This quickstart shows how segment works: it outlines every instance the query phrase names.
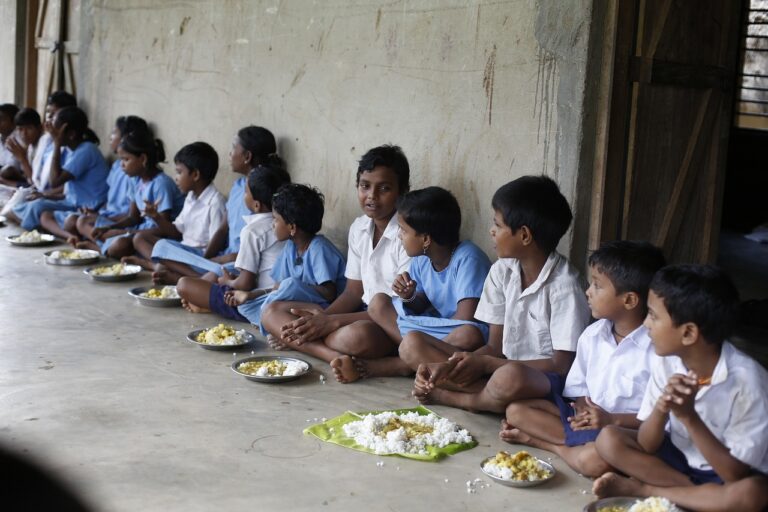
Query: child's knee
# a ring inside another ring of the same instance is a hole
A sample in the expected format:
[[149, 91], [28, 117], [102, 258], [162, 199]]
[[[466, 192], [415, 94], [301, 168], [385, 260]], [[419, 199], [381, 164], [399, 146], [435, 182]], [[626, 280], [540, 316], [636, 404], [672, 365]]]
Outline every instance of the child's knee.
[[525, 388], [525, 384], [524, 379], [519, 367], [521, 363], [511, 362], [497, 369], [490, 378], [486, 387], [486, 391], [497, 401], [504, 401], [508, 403], [515, 399], [526, 398], [521, 396], [522, 392]]
[[368, 307], [368, 311], [369, 315], [373, 318], [378, 318], [383, 314], [387, 307], [391, 307], [391, 298], [389, 295], [382, 293], [376, 293], [373, 297], [369, 302]]
[[587, 477], [596, 478], [611, 470], [612, 468], [598, 453], [594, 443], [591, 443], [578, 453], [576, 460], [576, 469], [582, 474]]
[[625, 446], [623, 432], [617, 427], [613, 425], [608, 425], [601, 430], [595, 442], [595, 447], [598, 455], [603, 459], [609, 462], [616, 459], [616, 453], [620, 451]]
[[179, 295], [184, 299], [188, 299], [191, 292], [192, 284], [192, 278], [188, 277], [181, 277], [177, 283], [176, 287]]
[[519, 422], [521, 418], [525, 417], [528, 410], [528, 408], [520, 403], [512, 402], [506, 408], [505, 416], [508, 423], [515, 425]]
[[750, 477], [724, 486], [724, 505], [729, 510], [751, 511], [763, 510], [768, 504], [768, 479], [761, 477]]
[[408, 364], [420, 362], [422, 350], [424, 344], [422, 332], [414, 331], [406, 333], [398, 347], [399, 356]]

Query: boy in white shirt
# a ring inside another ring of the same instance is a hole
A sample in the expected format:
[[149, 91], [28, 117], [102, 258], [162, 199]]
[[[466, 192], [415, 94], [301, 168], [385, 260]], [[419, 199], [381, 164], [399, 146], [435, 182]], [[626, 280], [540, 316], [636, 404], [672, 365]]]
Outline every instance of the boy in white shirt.
[[408, 191], [410, 170], [407, 158], [399, 147], [386, 145], [370, 149], [359, 161], [356, 183], [359, 204], [364, 214], [353, 222], [349, 231], [346, 273], [347, 283], [343, 293], [325, 310], [313, 304], [282, 302], [271, 303], [263, 312], [263, 323], [269, 332], [282, 332], [281, 339], [270, 338], [273, 348], [283, 349], [288, 348], [304, 352], [329, 362], [338, 381], [346, 383], [372, 375], [393, 375], [404, 370], [390, 356], [397, 355], [397, 346], [379, 326], [371, 320], [366, 310], [368, 302], [377, 292], [393, 295], [392, 284], [397, 275], [407, 270], [410, 261], [398, 236], [398, 226], [396, 209], [398, 198]]
[[578, 337], [589, 322], [590, 314], [578, 272], [554, 249], [569, 227], [572, 217], [570, 207], [554, 181], [546, 176], [524, 176], [503, 186], [493, 195], [492, 204], [495, 214], [491, 234], [499, 260], [491, 266], [475, 315], [476, 319], [490, 324], [488, 344], [473, 352], [447, 352], [447, 346], [426, 340], [416, 340], [409, 346], [400, 346], [400, 357], [424, 361], [418, 368], [413, 393], [421, 403], [438, 403], [467, 409], [503, 413], [510, 401], [528, 398], [542, 398], [549, 395], [551, 386], [547, 371], [566, 376], [573, 361]]
[[768, 470], [768, 435], [765, 428], [768, 415], [768, 371], [726, 341], [736, 320], [738, 293], [726, 275], [716, 267], [693, 265], [675, 265], [659, 270], [650, 286], [646, 324], [658, 358], [652, 365], [651, 375], [638, 417], [642, 422], [637, 434], [612, 426], [604, 428], [597, 440], [597, 453], [613, 467], [632, 478], [607, 473], [594, 482], [593, 491], [599, 496], [662, 496], [684, 507], [699, 510], [761, 510], [768, 502], [768, 490], [765, 475]]
[[18, 163], [18, 170], [11, 167], [4, 169], [0, 175], [0, 182], [7, 185], [18, 186], [38, 185], [35, 181], [35, 177], [40, 174], [43, 154], [39, 142], [44, 132], [40, 116], [34, 109], [24, 108], [19, 111], [14, 118], [16, 136], [7, 138], [5, 146], [12, 154]]
[[654, 275], [665, 263], [661, 250], [646, 242], [616, 241], [604, 244], [589, 256], [590, 286], [586, 293], [592, 316], [599, 320], [586, 328], [578, 340], [576, 357], [563, 386], [559, 374], [549, 374], [552, 388], [548, 399], [514, 401], [507, 407], [500, 434], [501, 439], [511, 443], [523, 444], [557, 453], [573, 469], [586, 476], [597, 477], [610, 469], [597, 454], [594, 443], [602, 427], [611, 424], [636, 429], [640, 423], [636, 418], [650, 374], [650, 361], [653, 351], [647, 330], [642, 324], [647, 312], [646, 306], [649, 284]]
[[154, 268], [152, 261], [161, 262], [164, 255], [182, 245], [187, 250], [202, 252], [226, 215], [226, 200], [213, 184], [218, 168], [218, 156], [214, 148], [204, 142], [195, 142], [185, 146], [178, 151], [174, 158], [176, 170], [176, 185], [186, 196], [182, 210], [173, 222], [158, 214], [153, 215], [153, 205], [146, 205], [145, 214], [155, 220], [157, 227], [137, 232], [133, 239], [134, 248], [141, 257], [129, 256], [122, 260], [138, 264], [150, 270]]
[[[225, 300], [226, 293], [231, 290], [250, 291], [254, 289], [271, 289], [274, 284], [271, 274], [274, 265], [283, 249], [284, 243], [276, 238], [273, 228], [272, 200], [274, 195], [282, 185], [291, 182], [286, 173], [266, 165], [258, 165], [247, 175], [244, 199], [245, 205], [253, 214], [245, 217], [246, 225], [240, 230], [240, 246], [234, 266], [240, 272], [234, 276], [215, 263], [200, 256], [195, 261], [194, 265], [204, 271], [209, 271], [202, 277], [185, 276], [178, 280], [177, 289], [185, 308], [192, 312], [204, 312], [211, 311], [224, 317], [247, 322], [246, 318], [238, 312], [237, 307], [227, 304]], [[223, 273], [220, 277], [214, 272], [218, 270]]]

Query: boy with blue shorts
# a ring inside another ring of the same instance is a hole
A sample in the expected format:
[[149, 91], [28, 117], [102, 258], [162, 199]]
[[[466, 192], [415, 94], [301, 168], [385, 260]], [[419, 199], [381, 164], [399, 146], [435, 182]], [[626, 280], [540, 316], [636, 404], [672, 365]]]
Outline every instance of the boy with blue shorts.
[[553, 180], [545, 176], [524, 176], [501, 187], [493, 196], [494, 224], [490, 231], [499, 260], [492, 264], [474, 318], [489, 324], [488, 344], [474, 351], [448, 354], [432, 340], [425, 340], [411, 347], [416, 359], [422, 361], [418, 368], [413, 393], [422, 403], [439, 403], [467, 409], [503, 413], [510, 401], [528, 398], [542, 398], [548, 396], [553, 387], [546, 373], [567, 374], [573, 361], [578, 337], [588, 324], [590, 315], [578, 271], [554, 249], [569, 227], [572, 217], [568, 203]]
[[501, 439], [511, 443], [522, 444], [554, 452], [580, 474], [597, 477], [609, 469], [596, 452], [594, 442], [602, 427], [610, 424], [636, 429], [640, 423], [636, 418], [650, 374], [650, 361], [653, 351], [647, 329], [642, 325], [647, 311], [646, 306], [649, 284], [656, 271], [664, 265], [664, 257], [659, 249], [646, 242], [617, 241], [604, 244], [589, 256], [590, 286], [586, 293], [592, 316], [598, 320], [585, 329], [578, 341], [575, 360], [567, 376], [562, 393], [558, 392], [562, 385], [558, 374], [548, 374], [553, 387], [547, 399], [524, 400], [513, 402], [507, 407], [500, 434]]
[[613, 473], [607, 473], [594, 482], [593, 491], [599, 496], [662, 496], [684, 507], [699, 510], [761, 510], [768, 502], [768, 495], [765, 475], [768, 470], [768, 435], [765, 428], [768, 415], [768, 372], [756, 362], [738, 350], [727, 340], [736, 319], [738, 294], [728, 277], [716, 267], [693, 265], [667, 266], [657, 273], [650, 286], [646, 324], [658, 357], [651, 366], [651, 375], [638, 416], [642, 423], [637, 433], [614, 426], [605, 427], [597, 439], [597, 452], [607, 463], [632, 478], [625, 478]]

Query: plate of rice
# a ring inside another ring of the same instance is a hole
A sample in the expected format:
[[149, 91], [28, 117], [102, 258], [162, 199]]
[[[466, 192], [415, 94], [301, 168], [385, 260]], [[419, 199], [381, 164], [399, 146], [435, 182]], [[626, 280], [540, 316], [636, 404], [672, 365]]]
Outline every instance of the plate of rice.
[[530, 487], [540, 485], [554, 478], [556, 471], [552, 465], [531, 455], [526, 450], [511, 454], [505, 451], [500, 451], [499, 453], [482, 461], [481, 466], [483, 473], [494, 481], [506, 486], [517, 487]]
[[41, 233], [36, 230], [27, 231], [15, 236], [7, 236], [6, 239], [11, 245], [23, 247], [32, 247], [50, 245], [58, 242], [52, 234]]
[[187, 335], [187, 341], [209, 350], [227, 350], [240, 347], [255, 341], [255, 336], [243, 329], [237, 330], [233, 327], [221, 323], [213, 327], [205, 329], [198, 329], [191, 332]]
[[138, 276], [142, 269], [139, 265], [119, 263], [111, 265], [104, 265], [96, 267], [92, 267], [84, 270], [84, 273], [96, 281], [107, 282], [115, 282], [126, 281], [134, 279]]
[[659, 497], [650, 497], [642, 500], [637, 498], [627, 497], [611, 497], [598, 500], [587, 505], [583, 510], [585, 512], [682, 512], [680, 508], [670, 501], [665, 498]]
[[90, 264], [97, 262], [100, 258], [100, 253], [94, 250], [80, 249], [65, 249], [61, 250], [56, 250], [45, 252], [45, 260], [47, 264], [65, 266], [73, 266]]
[[298, 358], [279, 356], [253, 356], [238, 360], [232, 363], [231, 367], [234, 372], [252, 381], [266, 383], [277, 383], [295, 380], [306, 374], [310, 371], [311, 366], [308, 362]]
[[175, 307], [181, 305], [181, 299], [177, 291], [175, 286], [166, 286], [162, 287], [140, 287], [129, 290], [129, 295], [135, 298], [142, 305], [153, 307]]

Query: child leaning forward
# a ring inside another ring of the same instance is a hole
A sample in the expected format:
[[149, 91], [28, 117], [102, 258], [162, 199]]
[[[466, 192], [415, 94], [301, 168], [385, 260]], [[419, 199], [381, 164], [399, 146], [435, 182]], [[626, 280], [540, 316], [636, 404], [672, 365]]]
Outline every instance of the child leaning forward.
[[548, 374], [552, 388], [548, 398], [512, 402], [506, 409], [506, 419], [502, 421], [501, 439], [513, 443], [527, 445], [557, 453], [577, 472], [590, 477], [598, 477], [610, 468], [597, 454], [594, 443], [602, 427], [610, 424], [635, 429], [641, 424], [636, 418], [650, 373], [650, 361], [653, 351], [647, 330], [642, 324], [646, 314], [648, 287], [655, 272], [664, 265], [664, 257], [659, 249], [646, 242], [618, 241], [605, 243], [589, 256], [590, 284], [586, 294], [592, 314], [598, 321], [587, 327], [578, 340], [576, 357], [563, 386], [561, 377], [555, 373]]

